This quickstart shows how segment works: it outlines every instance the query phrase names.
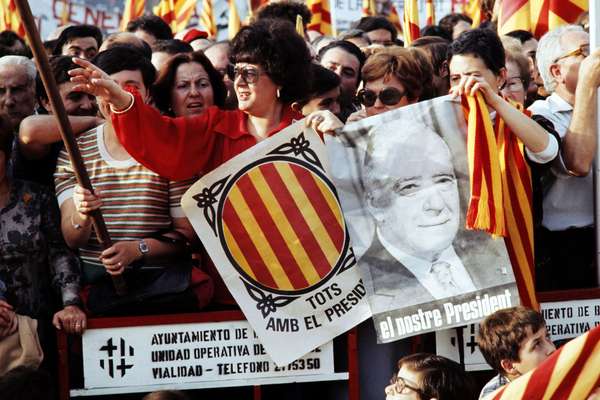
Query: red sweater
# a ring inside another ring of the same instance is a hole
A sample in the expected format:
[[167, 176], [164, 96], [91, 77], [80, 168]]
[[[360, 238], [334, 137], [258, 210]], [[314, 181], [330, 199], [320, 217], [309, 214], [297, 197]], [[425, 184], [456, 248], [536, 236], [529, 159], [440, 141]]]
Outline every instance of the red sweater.
[[[256, 138], [249, 133], [247, 126], [248, 115], [240, 110], [230, 111], [221, 110], [215, 106], [209, 108], [199, 116], [174, 118], [160, 115], [159, 111], [150, 105], [146, 105], [136, 91], [132, 90], [135, 100], [131, 110], [121, 114], [112, 114], [112, 124], [121, 143], [130, 155], [143, 165], [162, 176], [174, 180], [179, 180], [205, 174], [257, 143]], [[284, 129], [295, 120], [300, 120], [304, 116], [285, 106], [279, 125], [267, 134], [270, 136]]]

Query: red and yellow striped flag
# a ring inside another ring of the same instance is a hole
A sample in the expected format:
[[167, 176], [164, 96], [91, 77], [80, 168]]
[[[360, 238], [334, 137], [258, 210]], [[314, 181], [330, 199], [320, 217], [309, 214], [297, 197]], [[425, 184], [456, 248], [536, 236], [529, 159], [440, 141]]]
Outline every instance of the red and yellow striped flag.
[[561, 25], [575, 22], [578, 16], [583, 12], [588, 10], [588, 0], [503, 0], [501, 4], [500, 11], [498, 29], [500, 34], [505, 34], [513, 30], [520, 29], [527, 30], [533, 33], [538, 38], [548, 31], [553, 29]]
[[573, 400], [586, 399], [594, 389], [600, 385], [600, 329], [599, 325], [583, 335], [569, 342], [559, 349], [535, 369], [504, 386], [495, 392], [487, 396], [484, 400], [544, 400], [549, 399], [564, 400]]
[[417, 0], [405, 0], [404, 5], [404, 28], [403, 32], [404, 40], [404, 46], [407, 47], [415, 40], [420, 37], [419, 17]]
[[396, 28], [399, 36], [403, 35], [403, 28], [400, 19], [399, 14], [394, 4], [390, 2], [390, 13], [387, 18]]
[[435, 9], [434, 5], [433, 0], [426, 0], [426, 25], [436, 25]]
[[18, 34], [20, 37], [25, 38], [25, 30], [17, 11], [16, 5], [14, 0], [0, 0], [0, 3], [2, 10], [0, 10], [0, 31], [10, 30]]
[[161, 0], [159, 4], [153, 8], [153, 13], [160, 17], [170, 26], [174, 34], [185, 29], [195, 10], [196, 0]]
[[522, 30], [531, 31], [531, 9], [529, 0], [505, 0], [501, 1], [498, 24], [498, 32], [500, 35], [504, 35], [514, 30]]
[[472, 20], [472, 28], [477, 28], [483, 21], [482, 4], [482, 0], [471, 0], [466, 8], [466, 13]]
[[462, 97], [468, 128], [468, 152], [471, 195], [466, 218], [466, 228], [483, 230], [495, 236], [503, 236], [514, 272], [522, 304], [534, 308], [538, 308], [534, 284], [533, 225], [532, 212], [532, 192], [531, 173], [525, 158], [523, 144], [510, 130], [498, 115], [495, 126], [492, 125], [487, 106], [481, 94], [477, 93], [475, 97], [469, 96]]
[[213, 7], [213, 0], [202, 0], [202, 10], [200, 16], [200, 25], [202, 25], [210, 38], [216, 37], [217, 31]]
[[312, 16], [310, 22], [307, 26], [307, 29], [310, 30], [319, 32], [324, 35], [333, 35], [329, 0], [307, 0], [307, 5], [311, 12]]
[[239, 31], [242, 26], [237, 7], [235, 0], [229, 0], [229, 6], [228, 29], [228, 40], [232, 40]]
[[377, 15], [376, 2], [375, 0], [362, 0], [362, 16], [375, 16]]
[[125, 0], [124, 6], [124, 10], [120, 26], [120, 31], [125, 31], [127, 26], [128, 22], [142, 16], [144, 12], [145, 8], [145, 0]]
[[343, 253], [346, 240], [346, 230], [342, 212], [332, 187], [311, 169], [296, 163], [283, 160], [267, 162], [251, 168], [238, 179], [228, 192], [223, 208], [222, 217], [223, 235], [226, 247], [239, 271], [249, 279], [265, 287], [290, 293], [301, 291], [318, 283], [330, 274]]

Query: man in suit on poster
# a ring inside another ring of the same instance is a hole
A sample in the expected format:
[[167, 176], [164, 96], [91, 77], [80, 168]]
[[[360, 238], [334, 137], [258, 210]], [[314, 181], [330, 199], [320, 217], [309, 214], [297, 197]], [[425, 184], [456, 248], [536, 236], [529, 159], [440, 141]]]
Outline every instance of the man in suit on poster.
[[367, 154], [363, 176], [367, 207], [375, 221], [377, 231], [370, 247], [361, 259], [367, 266], [369, 278], [364, 281], [374, 294], [370, 299], [373, 312], [377, 313], [469, 293], [488, 286], [493, 286], [507, 280], [506, 268], [494, 268], [489, 257], [486, 272], [477, 271], [484, 266], [486, 257], [481, 254], [469, 254], [461, 258], [454, 245], [460, 225], [460, 193], [449, 147], [439, 135], [423, 124], [409, 125], [394, 121], [376, 130], [372, 135]]

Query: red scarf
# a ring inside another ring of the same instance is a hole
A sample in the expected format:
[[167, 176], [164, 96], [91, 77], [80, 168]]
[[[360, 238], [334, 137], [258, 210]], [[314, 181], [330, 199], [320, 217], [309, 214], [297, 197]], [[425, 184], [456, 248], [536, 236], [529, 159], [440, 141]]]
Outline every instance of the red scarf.
[[[485, 100], [478, 92], [475, 97], [463, 96], [462, 101], [468, 128], [468, 153], [471, 195], [466, 218], [467, 229], [477, 229], [486, 231], [495, 237], [504, 237], [516, 280], [522, 305], [538, 308], [534, 285], [533, 229], [532, 208], [532, 192], [531, 173], [524, 155], [524, 145], [510, 130], [498, 114], [493, 127]], [[522, 105], [516, 105], [522, 111]]]

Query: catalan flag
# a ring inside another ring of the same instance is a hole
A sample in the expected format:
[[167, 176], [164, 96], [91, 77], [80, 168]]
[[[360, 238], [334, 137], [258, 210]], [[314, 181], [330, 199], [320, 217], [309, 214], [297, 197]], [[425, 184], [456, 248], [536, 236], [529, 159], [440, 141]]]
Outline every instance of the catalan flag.
[[404, 46], [408, 47], [415, 39], [419, 38], [420, 34], [419, 20], [418, 7], [417, 0], [405, 0], [404, 5], [404, 28], [403, 32], [404, 36]]
[[[525, 159], [523, 143], [514, 135], [498, 115], [493, 127], [486, 103], [481, 94], [474, 96], [463, 96], [463, 105], [467, 119], [468, 133], [467, 139], [471, 195], [466, 218], [467, 229], [478, 229], [483, 230], [495, 236], [503, 236], [515, 276], [522, 304], [534, 308], [538, 308], [534, 285], [533, 229], [532, 208], [532, 193], [531, 172]], [[523, 110], [519, 104], [514, 106]]]
[[311, 20], [307, 27], [308, 30], [317, 31], [324, 35], [333, 35], [332, 27], [332, 23], [330, 9], [329, 0], [307, 0], [307, 6], [310, 10], [312, 14]]
[[142, 16], [144, 12], [145, 6], [145, 0], [125, 0], [124, 6], [124, 10], [120, 26], [120, 31], [125, 31], [127, 26], [128, 22]]
[[394, 26], [397, 30], [399, 36], [403, 34], [403, 28], [400, 19], [399, 14], [394, 4], [390, 2], [390, 12], [387, 18]]
[[479, 26], [483, 20], [482, 0], [471, 0], [467, 6], [465, 12], [472, 20], [472, 27], [475, 28], [479, 27]]
[[376, 4], [375, 0], [362, 0], [362, 16], [376, 16], [377, 14]]
[[25, 38], [25, 29], [18, 14], [15, 2], [15, 0], [0, 0], [0, 5], [2, 6], [0, 12], [0, 31], [9, 30], [13, 31], [19, 35], [20, 37]]
[[561, 25], [574, 22], [581, 13], [588, 10], [588, 0], [503, 0], [500, 7], [499, 24], [499, 34], [505, 34], [513, 30], [521, 29], [531, 31], [537, 38], [541, 37], [544, 33]]
[[153, 9], [154, 14], [162, 18], [171, 28], [173, 30], [174, 23], [175, 19], [175, 0], [161, 0], [158, 5], [156, 5]]
[[241, 28], [241, 22], [235, 0], [229, 0], [229, 7], [228, 30], [228, 36], [229, 40], [232, 40]]
[[285, 292], [297, 292], [315, 285], [331, 273], [341, 257], [346, 241], [346, 229], [341, 209], [332, 188], [313, 171], [299, 164], [286, 161], [272, 161], [253, 167], [236, 181], [229, 191], [223, 205], [222, 220], [225, 244], [232, 260], [243, 275], [265, 287]]
[[200, 23], [204, 28], [205, 31], [208, 32], [209, 37], [213, 38], [216, 37], [217, 31], [213, 7], [213, 0], [202, 0], [202, 10], [200, 16]]
[[436, 25], [435, 9], [434, 5], [433, 0], [426, 0], [426, 25]]
[[543, 400], [547, 399], [566, 400], [573, 400], [586, 399], [594, 389], [600, 385], [600, 329], [599, 325], [583, 335], [569, 342], [559, 349], [535, 369], [521, 376], [485, 398], [485, 400]]

